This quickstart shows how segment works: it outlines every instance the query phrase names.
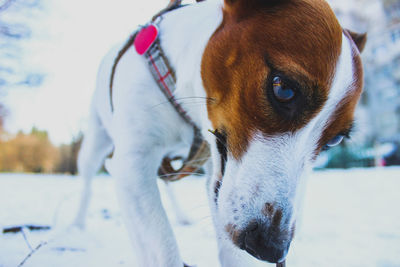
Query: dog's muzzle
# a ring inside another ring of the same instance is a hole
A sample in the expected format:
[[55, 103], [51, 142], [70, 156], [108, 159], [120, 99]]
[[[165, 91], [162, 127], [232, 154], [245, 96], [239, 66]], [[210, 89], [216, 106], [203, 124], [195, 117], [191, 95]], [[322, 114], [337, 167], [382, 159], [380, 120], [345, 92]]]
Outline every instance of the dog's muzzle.
[[272, 204], [266, 203], [262, 213], [264, 216], [250, 221], [244, 228], [238, 229], [237, 226], [227, 225], [226, 230], [235, 245], [241, 249], [246, 251], [251, 255], [262, 261], [267, 261], [271, 263], [279, 263], [283, 262], [287, 254], [294, 235], [294, 227], [291, 227], [288, 222], [284, 217], [282, 210], [274, 208]]
[[259, 222], [253, 221], [255, 222], [250, 223], [246, 229], [242, 231], [241, 235], [239, 237], [239, 247], [258, 259], [263, 261], [267, 261], [273, 263], [278, 263], [283, 261], [286, 256], [289, 249], [290, 244], [290, 240], [288, 240], [284, 237], [280, 236], [280, 232], [279, 229], [275, 229]]

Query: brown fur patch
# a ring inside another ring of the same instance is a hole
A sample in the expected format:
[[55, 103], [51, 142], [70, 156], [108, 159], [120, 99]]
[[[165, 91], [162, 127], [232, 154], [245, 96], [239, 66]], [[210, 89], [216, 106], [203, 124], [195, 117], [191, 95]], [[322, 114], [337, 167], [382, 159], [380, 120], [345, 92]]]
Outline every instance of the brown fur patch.
[[262, 210], [262, 214], [268, 217], [272, 217], [274, 210], [274, 208], [272, 204], [270, 203], [265, 203], [263, 208]]
[[[225, 4], [223, 21], [211, 38], [203, 55], [201, 72], [204, 86], [208, 97], [216, 100], [207, 104], [209, 117], [215, 129], [223, 128], [227, 134], [227, 143], [230, 153], [238, 160], [246, 150], [250, 139], [256, 130], [268, 135], [296, 130], [303, 127], [320, 110], [328, 95], [336, 63], [340, 53], [342, 30], [329, 6], [321, 0], [256, 1], [232, 0]], [[268, 81], [275, 72], [281, 73], [293, 80], [299, 85], [298, 92], [302, 99], [291, 113], [291, 117], [287, 117], [274, 106], [268, 96]]]
[[237, 228], [236, 226], [232, 224], [229, 224], [225, 226], [225, 230], [228, 234], [232, 240], [234, 244], [238, 244], [239, 242], [239, 238], [241, 233]]
[[282, 218], [282, 212], [279, 208], [275, 213], [272, 219], [271, 228], [276, 229], [280, 229], [280, 225]]

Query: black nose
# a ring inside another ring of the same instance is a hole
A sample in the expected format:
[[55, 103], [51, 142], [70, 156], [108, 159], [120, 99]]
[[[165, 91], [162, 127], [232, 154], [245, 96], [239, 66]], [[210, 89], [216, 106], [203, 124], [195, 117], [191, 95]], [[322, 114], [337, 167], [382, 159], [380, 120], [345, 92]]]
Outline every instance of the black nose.
[[283, 240], [287, 238], [283, 236], [282, 237], [278, 227], [268, 227], [258, 222], [253, 222], [241, 233], [240, 240], [240, 248], [246, 251], [253, 256], [261, 260], [266, 261], [273, 263], [277, 263], [280, 261], [282, 261], [288, 250], [290, 244], [290, 240], [285, 241]]

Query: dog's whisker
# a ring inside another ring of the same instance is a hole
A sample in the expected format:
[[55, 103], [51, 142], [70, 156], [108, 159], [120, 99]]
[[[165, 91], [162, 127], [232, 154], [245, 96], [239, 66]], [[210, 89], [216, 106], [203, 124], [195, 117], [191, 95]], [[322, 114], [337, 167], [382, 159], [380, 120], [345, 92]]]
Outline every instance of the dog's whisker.
[[193, 213], [196, 212], [200, 210], [200, 211], [206, 209], [208, 210], [208, 205], [201, 205], [203, 206], [198, 206], [191, 208], [191, 211], [189, 212]]
[[[214, 98], [206, 97], [183, 97], [179, 98], [174, 98], [174, 102], [175, 101], [180, 104], [188, 104], [192, 103], [197, 104], [207, 104], [208, 101], [214, 102], [215, 100]], [[161, 106], [162, 105], [168, 104], [172, 103], [170, 101], [172, 100], [166, 100], [166, 101], [159, 103], [148, 108], [151, 109]], [[200, 100], [198, 99], [205, 100], [204, 102], [186, 102], [183, 100]]]
[[175, 173], [171, 173], [167, 174], [159, 175], [160, 178], [168, 177], [178, 175], [190, 175], [199, 176], [203, 176], [203, 174], [199, 174], [191, 172], [177, 172]]
[[197, 219], [198, 223], [199, 222], [205, 221], [212, 218], [209, 214], [208, 216], [204, 216], [200, 218]]
[[193, 100], [191, 101], [184, 101], [180, 102], [180, 101], [177, 103], [182, 104], [206, 104], [206, 102], [202, 101], [197, 101], [199, 100], [195, 101], [197, 100]]
[[186, 162], [186, 164], [191, 164], [200, 163], [198, 162], [202, 163], [203, 161], [208, 159], [208, 157], [203, 157], [205, 158], [199, 158], [195, 160], [191, 160]]
[[189, 99], [200, 99], [208, 101], [215, 102], [216, 100], [215, 98], [207, 97], [202, 97], [194, 96], [192, 97], [187, 97], [175, 98], [176, 101], [179, 101]]
[[[200, 158], [196, 158], [196, 160], [202, 160], [200, 161], [205, 160], [206, 160], [210, 157], [204, 157]], [[190, 162], [191, 162], [195, 160], [190, 160]]]
[[208, 208], [208, 203], [207, 202], [205, 203], [200, 203], [192, 208], [193, 209], [204, 208]]

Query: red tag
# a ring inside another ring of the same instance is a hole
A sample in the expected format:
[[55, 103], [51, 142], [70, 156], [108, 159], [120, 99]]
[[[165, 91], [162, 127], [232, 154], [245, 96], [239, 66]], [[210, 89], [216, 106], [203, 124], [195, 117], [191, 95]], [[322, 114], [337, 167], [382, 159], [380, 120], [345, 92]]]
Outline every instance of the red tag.
[[142, 28], [138, 34], [137, 35], [134, 41], [134, 45], [136, 50], [139, 55], [143, 55], [151, 46], [157, 38], [158, 34], [158, 29], [155, 25], [151, 24], [149, 26]]

